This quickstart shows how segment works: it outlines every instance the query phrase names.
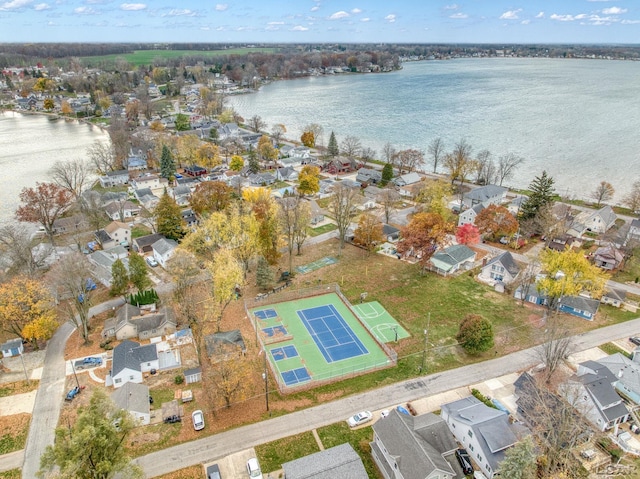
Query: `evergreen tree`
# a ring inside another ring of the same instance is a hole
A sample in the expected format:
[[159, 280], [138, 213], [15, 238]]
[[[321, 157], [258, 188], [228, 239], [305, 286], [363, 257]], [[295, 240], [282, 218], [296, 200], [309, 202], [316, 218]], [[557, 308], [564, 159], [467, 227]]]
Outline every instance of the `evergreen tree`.
[[157, 232], [170, 239], [177, 240], [175, 241], [182, 239], [186, 233], [184, 228], [184, 224], [180, 208], [174, 199], [165, 191], [159, 202], [155, 209], [156, 225]]
[[385, 163], [382, 172], [381, 186], [385, 186], [390, 182], [393, 177], [393, 166], [389, 163]]
[[537, 470], [537, 458], [533, 439], [530, 434], [506, 451], [504, 460], [500, 464], [500, 476], [512, 479], [535, 479]]
[[271, 268], [269, 264], [263, 256], [259, 256], [257, 263], [256, 278], [256, 282], [259, 288], [266, 290], [272, 287], [273, 281], [273, 273]]
[[477, 354], [488, 350], [494, 346], [494, 335], [491, 322], [481, 316], [474, 314], [470, 314], [465, 317], [461, 323], [459, 331], [456, 338], [460, 345], [470, 354]]
[[149, 274], [144, 257], [136, 253], [132, 253], [129, 259], [129, 280], [140, 292], [151, 286], [151, 281], [148, 275]]
[[248, 159], [248, 163], [249, 171], [254, 174], [258, 173], [260, 169], [260, 166], [256, 150], [251, 146], [250, 147], [247, 155]]
[[175, 175], [176, 169], [175, 164], [172, 153], [168, 147], [165, 144], [162, 149], [160, 165], [160, 170], [162, 178], [169, 178]]
[[553, 203], [555, 194], [554, 186], [554, 180], [552, 177], [548, 176], [546, 171], [543, 171], [542, 175], [535, 177], [531, 184], [529, 186], [531, 193], [526, 201], [522, 204], [520, 212], [521, 217], [525, 220], [534, 218], [540, 210], [542, 210]]
[[110, 296], [118, 296], [123, 295], [126, 291], [129, 283], [129, 279], [127, 271], [125, 266], [122, 260], [118, 259], [113, 263], [112, 268], [112, 278], [110, 292]]
[[332, 157], [338, 156], [339, 152], [339, 147], [334, 133], [332, 130], [330, 137], [328, 145], [328, 154]]

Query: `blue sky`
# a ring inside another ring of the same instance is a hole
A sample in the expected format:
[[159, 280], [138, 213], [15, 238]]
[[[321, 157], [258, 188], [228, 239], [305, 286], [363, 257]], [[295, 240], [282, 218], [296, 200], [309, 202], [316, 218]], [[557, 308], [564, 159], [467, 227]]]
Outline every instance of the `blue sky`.
[[441, 42], [498, 43], [640, 43], [640, 0], [466, 0], [446, 2], [433, 0], [221, 0], [206, 1], [186, 0], [31, 0], [0, 0], [0, 42], [288, 42], [348, 42], [359, 43], [394, 42], [417, 43]]

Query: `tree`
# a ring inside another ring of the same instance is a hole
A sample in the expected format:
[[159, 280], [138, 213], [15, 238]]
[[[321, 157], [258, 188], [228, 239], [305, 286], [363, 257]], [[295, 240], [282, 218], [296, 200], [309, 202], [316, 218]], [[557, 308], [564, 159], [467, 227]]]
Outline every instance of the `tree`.
[[307, 230], [310, 219], [310, 208], [308, 203], [297, 196], [284, 197], [279, 203], [278, 220], [280, 230], [286, 242], [289, 259], [289, 271], [293, 270], [292, 259], [294, 247], [298, 243], [298, 254], [307, 235]]
[[346, 157], [350, 160], [352, 160], [357, 156], [358, 156], [362, 149], [361, 141], [356, 137], [352, 136], [348, 136], [343, 139], [341, 145], [340, 152]]
[[461, 323], [459, 331], [456, 336], [456, 339], [463, 348], [470, 354], [474, 355], [488, 350], [492, 348], [494, 344], [494, 336], [492, 324], [489, 320], [479, 315], [473, 314], [468, 314]]
[[61, 114], [65, 116], [68, 116], [73, 114], [73, 110], [67, 100], [62, 100], [61, 105]]
[[554, 183], [554, 179], [548, 175], [544, 170], [540, 176], [536, 176], [529, 186], [530, 193], [529, 197], [522, 205], [520, 211], [520, 215], [522, 219], [533, 219], [539, 211], [549, 205], [552, 205], [555, 197]]
[[158, 203], [154, 212], [156, 220], [156, 231], [169, 239], [178, 241], [183, 238], [185, 234], [184, 221], [182, 216], [180, 207], [172, 197], [165, 191]]
[[465, 179], [472, 170], [474, 164], [471, 157], [472, 147], [463, 138], [456, 143], [452, 152], [445, 155], [443, 162], [444, 166], [448, 172], [452, 186], [456, 180], [459, 180], [461, 186], [463, 184]]
[[149, 274], [144, 257], [136, 253], [130, 255], [129, 260], [129, 281], [136, 287], [138, 291], [143, 291], [151, 286], [151, 281], [149, 278]]
[[220, 326], [223, 314], [226, 308], [232, 300], [236, 298], [236, 292], [244, 283], [244, 273], [243, 268], [230, 250], [223, 247], [216, 252], [213, 261], [207, 262], [206, 266], [211, 276], [212, 289], [211, 293], [213, 314], [216, 327], [216, 331], [220, 331]]
[[57, 327], [56, 316], [51, 295], [44, 285], [38, 281], [21, 276], [17, 276], [6, 283], [0, 285], [0, 328], [11, 335], [15, 335], [26, 341], [30, 341], [37, 349], [37, 341], [49, 339]]
[[515, 234], [518, 230], [519, 224], [515, 217], [503, 206], [491, 204], [480, 212], [476, 218], [475, 223], [480, 233], [491, 239], [496, 239], [505, 236], [509, 237]]
[[54, 244], [54, 232], [53, 223], [71, 206], [73, 199], [73, 194], [67, 190], [53, 183], [41, 183], [37, 182], [35, 188], [24, 187], [20, 194], [20, 199], [22, 203], [16, 211], [16, 218], [21, 221], [32, 223], [37, 223], [42, 225], [52, 244]]
[[201, 140], [194, 134], [186, 134], [179, 137], [176, 144], [177, 150], [177, 158], [181, 166], [186, 165], [194, 165], [197, 161], [196, 156], [197, 152], [201, 145]]
[[330, 135], [327, 151], [329, 156], [334, 157], [338, 156], [339, 152], [339, 149], [337, 141], [334, 132], [332, 131]]
[[174, 303], [178, 305], [188, 302], [188, 293], [192, 286], [198, 282], [197, 279], [201, 272], [197, 260], [193, 254], [182, 247], [177, 248], [168, 263], [169, 268], [169, 272], [173, 280], [173, 295]]
[[260, 166], [256, 150], [250, 145], [247, 156], [248, 158], [248, 168], [251, 173], [255, 174], [259, 172], [260, 170]]
[[264, 135], [258, 140], [257, 152], [263, 161], [269, 162], [271, 161], [276, 162], [278, 155], [278, 150], [274, 147], [271, 139], [268, 136]]
[[474, 165], [476, 172], [476, 183], [483, 185], [494, 183], [496, 175], [496, 168], [492, 158], [492, 155], [490, 151], [485, 149], [477, 153]]
[[414, 149], [406, 149], [395, 153], [394, 158], [394, 163], [398, 168], [401, 176], [405, 170], [410, 172], [418, 169], [420, 165], [424, 164], [424, 156], [422, 152], [418, 150]]
[[267, 126], [260, 116], [256, 115], [253, 115], [248, 121], [248, 126], [256, 133], [258, 133], [262, 130]]
[[514, 445], [506, 450], [505, 457], [500, 463], [499, 467], [500, 475], [512, 479], [536, 479], [537, 475], [537, 463], [536, 446], [531, 435], [527, 435], [526, 437], [519, 441]]
[[125, 119], [120, 114], [116, 114], [111, 116], [111, 121], [108, 129], [108, 133], [114, 150], [114, 169], [126, 169], [126, 160], [130, 151], [131, 137], [131, 132]]
[[126, 267], [121, 259], [117, 259], [112, 265], [111, 271], [112, 277], [111, 281], [111, 285], [109, 293], [112, 296], [120, 296], [124, 295], [127, 291], [129, 283], [129, 276]]
[[277, 124], [273, 126], [272, 130], [271, 135], [275, 142], [277, 148], [280, 144], [283, 136], [286, 132], [286, 128], [284, 124]]
[[190, 121], [188, 116], [184, 114], [180, 113], [176, 116], [175, 121], [175, 127], [177, 131], [187, 131], [191, 129]]
[[195, 190], [190, 199], [190, 204], [194, 212], [200, 216], [205, 216], [211, 212], [224, 211], [229, 205], [231, 201], [232, 189], [229, 185], [221, 181], [207, 181], [197, 185]]
[[354, 232], [354, 243], [361, 246], [366, 250], [368, 256], [375, 248], [379, 244], [384, 240], [383, 231], [383, 225], [376, 217], [369, 213], [365, 213], [360, 216], [358, 226]]
[[216, 361], [211, 363], [209, 367], [205, 369], [205, 374], [209, 379], [208, 383], [212, 385], [214, 396], [224, 401], [225, 406], [229, 408], [234, 401], [244, 399], [250, 390], [252, 368], [248, 360], [244, 357], [233, 355], [226, 355]]
[[104, 142], [97, 140], [87, 149], [88, 158], [97, 172], [104, 175], [108, 172], [113, 171], [115, 166], [115, 152], [110, 142]]
[[312, 131], [304, 131], [301, 136], [300, 140], [303, 145], [309, 148], [311, 148], [315, 147], [315, 137]]
[[264, 291], [271, 289], [273, 285], [273, 272], [269, 264], [263, 256], [259, 256], [257, 261], [256, 278], [256, 283], [258, 287]]
[[38, 474], [42, 478], [52, 468], [59, 468], [58, 477], [84, 479], [111, 479], [116, 473], [120, 477], [130, 479], [140, 479], [145, 476], [140, 467], [135, 465], [127, 455], [124, 447], [126, 439], [136, 426], [133, 418], [127, 410], [116, 407], [103, 390], [97, 389], [92, 394], [88, 407], [81, 408], [73, 427], [65, 425], [56, 429], [54, 445], [49, 445], [41, 458], [41, 465]]
[[84, 160], [75, 159], [77, 160], [56, 161], [48, 173], [56, 184], [72, 193], [75, 199], [78, 199], [91, 174], [88, 164]]
[[322, 126], [313, 122], [312, 124], [306, 125], [303, 130], [305, 132], [309, 132], [313, 134], [313, 144], [309, 147], [323, 146], [323, 138], [324, 130]]
[[545, 367], [544, 374], [545, 382], [549, 383], [552, 377], [558, 368], [572, 352], [573, 343], [570, 331], [565, 327], [556, 315], [551, 317], [547, 317], [547, 321], [544, 332], [544, 342], [536, 348], [536, 354]]
[[384, 166], [382, 170], [381, 186], [383, 187], [387, 185], [393, 178], [393, 167], [391, 163], [387, 162]]
[[219, 152], [219, 148], [215, 144], [209, 143], [204, 143], [197, 148], [195, 155], [196, 160], [199, 165], [207, 169], [211, 169], [221, 164], [222, 162]]
[[640, 212], [640, 180], [633, 183], [631, 191], [624, 197], [623, 202], [632, 212], [636, 213]]
[[445, 147], [444, 143], [442, 139], [438, 137], [432, 140], [428, 147], [428, 152], [431, 158], [431, 161], [433, 165], [433, 173], [436, 173], [438, 166], [443, 158], [445, 153]]
[[[108, 223], [108, 217], [106, 214], [100, 193], [92, 190], [86, 192], [79, 198], [78, 203], [80, 207], [80, 210], [89, 225], [92, 227], [93, 231], [97, 231]], [[124, 205], [127, 200], [123, 198], [111, 202], [120, 207], [119, 208], [120, 219], [124, 218]]]
[[25, 225], [18, 223], [9, 223], [4, 225], [0, 226], [0, 267], [11, 276], [23, 274], [32, 278], [37, 271], [44, 263], [44, 255], [48, 255], [50, 251], [44, 251], [39, 255], [33, 248], [32, 232]]
[[383, 146], [383, 156], [386, 163], [390, 163], [393, 166], [392, 162], [394, 161], [394, 156], [395, 158], [396, 151], [392, 144], [388, 142]]
[[176, 170], [176, 166], [171, 151], [167, 145], [163, 145], [162, 148], [161, 158], [160, 165], [160, 173], [161, 177], [169, 179], [175, 176]]
[[309, 203], [305, 202], [300, 204], [299, 210], [297, 214], [297, 218], [294, 230], [294, 241], [296, 245], [297, 255], [301, 255], [302, 247], [308, 236], [308, 232], [311, 221], [311, 208]]
[[341, 251], [344, 247], [346, 232], [355, 213], [355, 200], [360, 192], [356, 189], [347, 186], [341, 183], [337, 183], [333, 191], [333, 195], [331, 198], [328, 209], [330, 214], [334, 219], [337, 226], [339, 237]]
[[230, 160], [229, 167], [232, 171], [240, 172], [244, 167], [244, 160], [241, 156], [237, 155], [233, 155]]
[[298, 193], [303, 196], [306, 195], [312, 195], [316, 193], [320, 190], [320, 172], [319, 168], [311, 165], [305, 165], [301, 171], [298, 178]]
[[601, 181], [594, 191], [591, 193], [591, 197], [596, 201], [596, 205], [599, 209], [601, 203], [606, 202], [612, 199], [614, 195], [615, 191], [614, 187], [610, 183], [605, 181]]
[[360, 152], [360, 157], [362, 161], [365, 166], [371, 161], [374, 160], [374, 159], [376, 155], [376, 151], [371, 148], [367, 147], [363, 147]]
[[376, 201], [383, 207], [385, 222], [389, 223], [391, 216], [396, 210], [396, 205], [400, 199], [400, 195], [395, 189], [391, 188], [383, 188], [376, 198]]
[[500, 186], [502, 186], [504, 180], [513, 178], [514, 170], [525, 161], [522, 157], [518, 156], [513, 153], [507, 153], [507, 154], [500, 156], [498, 164], [497, 177]]
[[397, 245], [397, 251], [401, 254], [406, 255], [410, 254], [418, 258], [420, 264], [423, 270], [427, 266], [429, 259], [435, 252], [446, 240], [447, 235], [453, 231], [453, 225], [445, 221], [443, 217], [436, 213], [426, 213], [422, 212], [414, 215], [407, 227], [403, 228], [401, 235], [402, 239]]
[[480, 234], [478, 229], [473, 223], [467, 223], [457, 228], [456, 233], [456, 240], [458, 244], [469, 245], [478, 244], [480, 241]]
[[55, 103], [53, 99], [51, 98], [46, 98], [44, 101], [43, 105], [45, 109], [45, 110], [50, 111], [54, 109], [55, 107]]
[[65, 314], [67, 320], [75, 326], [86, 344], [89, 342], [89, 310], [92, 305], [92, 298], [95, 288], [92, 278], [92, 272], [84, 256], [80, 253], [74, 253], [63, 256], [53, 267], [50, 272], [51, 282], [58, 294], [58, 298], [62, 299], [61, 309]]
[[422, 211], [432, 213], [438, 214], [448, 221], [452, 215], [450, 208], [448, 206], [448, 201], [453, 192], [451, 184], [444, 180], [433, 180], [424, 182], [422, 187], [416, 196], [416, 201], [420, 204]]

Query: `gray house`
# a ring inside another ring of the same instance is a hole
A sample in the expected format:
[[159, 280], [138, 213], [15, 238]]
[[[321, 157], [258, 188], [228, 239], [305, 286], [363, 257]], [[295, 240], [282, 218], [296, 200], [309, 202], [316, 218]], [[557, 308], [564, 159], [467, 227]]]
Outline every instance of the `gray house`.
[[429, 260], [429, 266], [432, 271], [445, 276], [449, 274], [453, 274], [461, 269], [468, 269], [472, 267], [475, 260], [476, 254], [475, 252], [465, 245], [453, 245], [435, 253]]
[[111, 394], [111, 398], [115, 405], [121, 409], [128, 411], [138, 424], [144, 425], [148, 425], [150, 421], [149, 387], [145, 385], [132, 382], [126, 382], [123, 387], [117, 389]]
[[411, 416], [392, 410], [387, 417], [378, 421], [373, 425], [374, 437], [371, 446], [371, 452], [374, 460], [385, 479], [451, 479], [459, 477], [456, 471], [454, 453], [457, 448], [457, 444], [443, 419], [435, 414], [430, 413], [417, 416]]
[[102, 333], [103, 338], [115, 338], [119, 340], [132, 338], [147, 339], [173, 333], [176, 331], [176, 322], [171, 309], [165, 307], [158, 311], [144, 311], [140, 308], [130, 304], [126, 303], [116, 311], [116, 316], [105, 321]]
[[353, 448], [348, 442], [292, 461], [287, 462], [282, 464], [284, 475], [286, 479], [322, 479], [329, 478], [352, 479], [368, 479], [368, 475], [360, 458]]
[[496, 185], [488, 185], [477, 188], [475, 188], [463, 195], [463, 203], [468, 209], [476, 205], [481, 204], [486, 207], [492, 204], [499, 205], [505, 201], [508, 188]]
[[377, 184], [382, 181], [382, 171], [378, 170], [366, 168], [360, 168], [357, 173], [356, 180], [357, 181], [362, 183]]
[[458, 226], [462, 226], [466, 224], [475, 224], [475, 219], [485, 207], [485, 206], [481, 204], [477, 204], [472, 207], [468, 208], [461, 212], [458, 218]]
[[520, 271], [520, 268], [509, 251], [507, 251], [493, 258], [482, 267], [479, 275], [479, 279], [489, 282], [501, 282], [507, 284], [512, 283], [518, 275]]
[[103, 188], [112, 187], [128, 183], [129, 179], [129, 174], [128, 170], [119, 170], [115, 171], [106, 172], [105, 175], [99, 178], [100, 183]]
[[113, 349], [112, 366], [110, 377], [113, 386], [116, 390], [129, 382], [139, 383], [143, 383], [143, 372], [149, 372], [153, 369], [159, 369], [159, 364], [157, 351], [155, 343], [143, 346], [136, 342], [125, 340]]

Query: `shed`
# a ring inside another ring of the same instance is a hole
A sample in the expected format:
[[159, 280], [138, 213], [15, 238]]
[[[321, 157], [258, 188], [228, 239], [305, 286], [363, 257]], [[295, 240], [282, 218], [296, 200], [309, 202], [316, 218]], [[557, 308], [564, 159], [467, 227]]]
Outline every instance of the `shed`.
[[200, 382], [202, 378], [202, 372], [201, 367], [195, 367], [197, 368], [192, 368], [184, 370], [183, 375], [184, 373], [185, 383], [190, 384]]
[[23, 343], [21, 338], [15, 338], [4, 343], [4, 344], [0, 345], [0, 349], [2, 350], [2, 354], [4, 358], [20, 355], [24, 353]]

